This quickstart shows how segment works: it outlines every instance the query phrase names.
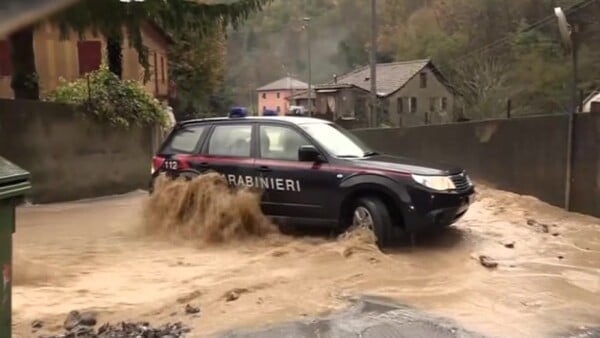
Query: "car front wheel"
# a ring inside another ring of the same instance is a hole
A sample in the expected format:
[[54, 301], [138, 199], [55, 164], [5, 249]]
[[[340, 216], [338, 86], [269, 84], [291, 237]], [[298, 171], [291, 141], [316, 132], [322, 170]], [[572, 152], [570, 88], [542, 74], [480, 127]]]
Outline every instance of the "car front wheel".
[[374, 233], [376, 237], [377, 245], [381, 248], [387, 247], [391, 245], [393, 240], [393, 236], [392, 221], [388, 210], [385, 204], [378, 197], [362, 197], [356, 201], [353, 208], [352, 221], [352, 226], [357, 227], [361, 226], [371, 229]]

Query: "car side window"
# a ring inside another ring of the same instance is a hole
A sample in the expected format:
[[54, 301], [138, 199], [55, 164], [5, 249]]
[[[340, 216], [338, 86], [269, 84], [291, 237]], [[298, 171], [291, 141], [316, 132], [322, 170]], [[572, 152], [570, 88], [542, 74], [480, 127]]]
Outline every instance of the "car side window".
[[175, 131], [171, 139], [165, 147], [162, 152], [171, 154], [178, 153], [193, 153], [195, 150], [205, 130], [208, 129], [203, 125], [201, 126], [187, 126]]
[[216, 125], [209, 140], [208, 149], [208, 155], [239, 157], [250, 157], [251, 153], [251, 143], [252, 125]]
[[288, 127], [263, 125], [264, 126], [260, 126], [260, 157], [266, 159], [298, 161], [298, 151], [301, 145], [310, 145], [311, 143], [302, 135], [298, 132]]

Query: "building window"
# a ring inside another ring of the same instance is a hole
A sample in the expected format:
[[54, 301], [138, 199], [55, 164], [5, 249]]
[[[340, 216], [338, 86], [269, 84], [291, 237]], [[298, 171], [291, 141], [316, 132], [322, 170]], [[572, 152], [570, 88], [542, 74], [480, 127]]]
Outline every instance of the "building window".
[[100, 41], [78, 41], [77, 47], [78, 51], [79, 71], [79, 75], [84, 75], [88, 73], [99, 69], [101, 64], [101, 53], [102, 45]]
[[404, 98], [402, 97], [398, 98], [397, 99], [397, 114], [402, 114], [404, 111]]
[[266, 110], [266, 106], [263, 106], [262, 110], [265, 111]]
[[387, 118], [389, 115], [390, 101], [392, 100], [387, 99], [383, 99], [381, 102], [381, 112], [383, 113], [384, 119], [388, 119]]
[[276, 111], [279, 113], [281, 111], [280, 106], [277, 106]]
[[10, 58], [9, 44], [7, 40], [0, 40], [0, 76], [11, 76], [12, 74], [12, 66]]
[[426, 88], [427, 86], [427, 73], [423, 72], [421, 73], [420, 74], [420, 88]]
[[280, 93], [278, 92], [277, 91], [276, 96], [279, 100], [280, 96]]
[[410, 97], [409, 104], [409, 112], [412, 113], [416, 113], [417, 111], [417, 98], [415, 97]]
[[363, 97], [359, 97], [356, 102], [355, 113], [355, 117], [361, 119], [366, 117], [367, 107], [367, 102], [365, 98]]
[[437, 110], [438, 102], [438, 98], [436, 97], [431, 97], [430, 100], [430, 104], [429, 111], [434, 112], [438, 111]]
[[442, 97], [441, 102], [441, 110], [445, 112], [448, 108], [448, 104], [447, 99], [446, 97]]
[[266, 99], [266, 93], [262, 93], [262, 99]]

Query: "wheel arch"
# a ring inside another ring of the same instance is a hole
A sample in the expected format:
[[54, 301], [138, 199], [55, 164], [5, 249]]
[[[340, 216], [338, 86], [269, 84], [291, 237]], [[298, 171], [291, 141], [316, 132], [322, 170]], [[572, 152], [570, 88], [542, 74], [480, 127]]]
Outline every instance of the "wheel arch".
[[403, 206], [408, 206], [410, 202], [410, 198], [404, 187], [391, 179], [383, 176], [373, 175], [360, 175], [348, 179], [340, 185], [346, 192], [341, 201], [339, 208], [339, 223], [343, 228], [351, 223], [352, 211], [352, 205], [358, 199], [363, 197], [372, 196], [379, 198], [385, 204], [392, 219], [394, 225], [404, 227], [405, 220]]

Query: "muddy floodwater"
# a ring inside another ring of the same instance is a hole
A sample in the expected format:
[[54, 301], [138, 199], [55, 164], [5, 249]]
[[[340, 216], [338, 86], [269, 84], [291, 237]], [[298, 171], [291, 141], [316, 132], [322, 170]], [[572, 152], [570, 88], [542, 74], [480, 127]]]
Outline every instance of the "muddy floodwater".
[[[157, 214], [147, 218], [147, 193], [140, 192], [99, 200], [19, 208], [15, 238], [14, 297], [14, 337], [38, 337], [30, 332], [32, 320], [42, 320], [46, 331], [59, 331], [65, 316], [70, 310], [93, 310], [98, 312], [100, 322], [130, 319], [160, 323], [180, 320], [194, 328], [191, 337], [201, 337], [236, 328], [254, 328], [310, 316], [331, 314], [347, 307], [352, 300], [363, 295], [383, 296], [434, 315], [451, 318], [467, 329], [493, 337], [551, 337], [576, 328], [600, 325], [600, 221], [594, 218], [567, 213], [531, 198], [480, 187], [475, 203], [462, 221], [436, 236], [419, 239], [418, 244], [383, 253], [376, 249], [369, 234], [361, 230], [339, 238], [311, 235], [291, 237], [272, 232], [268, 224], [253, 226], [247, 222], [264, 222], [252, 206], [244, 207], [246, 211], [220, 212], [218, 217], [201, 221], [219, 225], [208, 233], [199, 234], [188, 227], [179, 239], [168, 236], [169, 226], [157, 231], [149, 231], [147, 223], [161, 221], [163, 203], [186, 204], [181, 194], [151, 204]], [[201, 308], [198, 315], [185, 315], [184, 308], [187, 303]], [[227, 209], [236, 208], [236, 199], [220, 199]], [[482, 254], [498, 267], [484, 267], [479, 261]], [[194, 195], [195, 203], [204, 203], [210, 197]], [[189, 225], [191, 215], [176, 213]], [[240, 196], [240, 200], [252, 204], [252, 197]], [[227, 226], [235, 219], [239, 219], [235, 226]]]

